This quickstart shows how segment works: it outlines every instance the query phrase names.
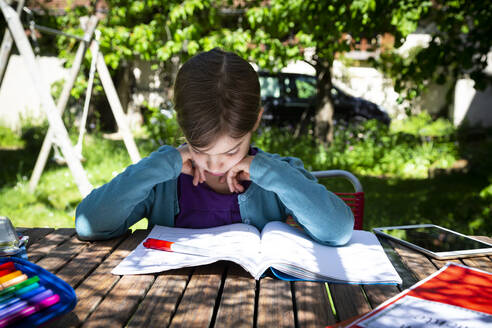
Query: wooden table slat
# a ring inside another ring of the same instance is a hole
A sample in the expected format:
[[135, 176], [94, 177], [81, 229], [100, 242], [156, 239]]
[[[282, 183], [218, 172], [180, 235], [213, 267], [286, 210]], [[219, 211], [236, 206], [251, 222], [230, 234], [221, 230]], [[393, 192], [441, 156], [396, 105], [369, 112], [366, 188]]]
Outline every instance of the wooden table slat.
[[78, 286], [86, 276], [96, 268], [122, 241], [129, 237], [129, 234], [108, 240], [91, 243], [87, 243], [88, 247], [72, 259], [69, 263], [64, 266], [57, 272], [57, 276], [64, 280], [74, 288]]
[[79, 240], [75, 235], [62, 244], [51, 251], [48, 257], [44, 257], [36, 263], [51, 272], [55, 273], [61, 268], [68, 263], [71, 259], [79, 254], [83, 250], [88, 247], [88, 243]]
[[400, 292], [399, 288], [395, 285], [382, 285], [376, 284], [378, 285], [363, 285], [362, 287], [372, 308], [375, 308], [388, 299], [394, 296]]
[[298, 327], [322, 327], [336, 323], [336, 318], [331, 308], [331, 304], [327, 293], [326, 286], [324, 283], [305, 281], [298, 281], [293, 283], [297, 312]]
[[148, 231], [136, 231], [120, 244], [117, 249], [96, 268], [75, 290], [78, 299], [78, 303], [73, 311], [55, 322], [54, 326], [63, 328], [72, 327], [77, 327], [83, 323], [96, 308], [104, 297], [119, 280], [120, 276], [111, 274], [111, 270], [124, 258], [148, 235]]
[[172, 317], [176, 311], [176, 308], [180, 301], [190, 277], [192, 270], [190, 267], [177, 270], [173, 270], [164, 272], [157, 276], [152, 286], [131, 319], [127, 326], [128, 328], [137, 327], [168, 327]]
[[37, 262], [44, 257], [48, 255], [57, 247], [64, 242], [70, 238], [75, 235], [75, 230], [67, 228], [62, 228], [53, 231], [37, 241], [31, 244], [28, 251], [28, 259], [32, 262]]
[[222, 277], [227, 266], [222, 262], [204, 266], [197, 267], [194, 271], [184, 293], [181, 301], [174, 316], [171, 321], [170, 327], [209, 327], [212, 322], [215, 307], [217, 299], [222, 282]]
[[278, 280], [269, 277], [265, 277], [260, 280], [258, 307], [257, 327], [291, 327], [295, 326], [295, 320], [290, 282], [286, 281]]
[[97, 308], [85, 322], [82, 327], [86, 328], [93, 327], [123, 327], [129, 320], [131, 315], [138, 306], [139, 302], [141, 301], [155, 279], [154, 275], [141, 274], [143, 275], [126, 275], [121, 278], [106, 296]]
[[422, 253], [413, 250], [394, 241], [389, 241], [390, 244], [400, 256], [403, 262], [416, 276], [420, 281], [433, 273], [437, 270], [436, 266], [424, 255]]
[[31, 245], [36, 243], [47, 235], [55, 230], [54, 228], [16, 228], [16, 231], [28, 236], [29, 236], [29, 239], [26, 248], [28, 250], [30, 249]]
[[340, 284], [329, 284], [330, 290], [339, 321], [342, 321], [367, 312], [372, 309], [371, 308], [368, 302], [360, 285]]
[[492, 261], [490, 257], [484, 256], [480, 257], [468, 258], [463, 258], [462, 260], [465, 265], [477, 268], [492, 273]]
[[214, 327], [219, 328], [223, 328], [232, 327], [236, 328], [243, 327], [253, 327], [254, 323], [255, 299], [256, 280], [252, 279], [251, 275], [238, 265], [234, 263], [229, 263], [227, 274]]
[[399, 253], [397, 253], [387, 239], [380, 237], [382, 236], [377, 236], [388, 258], [399, 275], [403, 282], [401, 286], [399, 286], [401, 290], [409, 287], [419, 281], [418, 277], [409, 269], [407, 265], [403, 263], [402, 258]]

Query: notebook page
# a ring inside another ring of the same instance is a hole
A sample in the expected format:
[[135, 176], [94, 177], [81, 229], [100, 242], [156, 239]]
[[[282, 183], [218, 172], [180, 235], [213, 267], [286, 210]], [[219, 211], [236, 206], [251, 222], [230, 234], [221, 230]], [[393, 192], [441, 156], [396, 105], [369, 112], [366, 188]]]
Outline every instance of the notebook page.
[[[118, 275], [151, 273], [184, 267], [207, 264], [222, 260], [228, 260], [236, 262], [247, 270], [255, 272], [255, 268], [259, 255], [260, 236], [258, 230], [253, 226], [240, 223], [205, 229], [193, 229], [155, 226], [147, 237], [123, 260], [111, 272]], [[143, 243], [147, 238], [152, 238], [170, 241], [189, 246], [212, 250], [216, 255], [211, 257], [207, 256], [193, 255], [144, 248]]]
[[262, 242], [261, 249], [264, 260], [274, 264], [272, 266], [288, 274], [288, 264], [295, 267], [291, 274], [299, 275], [299, 271], [306, 271], [316, 274], [302, 277], [306, 279], [320, 279], [319, 275], [324, 276], [326, 280], [338, 280], [355, 283], [401, 283], [401, 279], [392, 265], [375, 235], [366, 231], [355, 230], [351, 239], [346, 245], [339, 247], [333, 247], [322, 245], [313, 241], [308, 235], [282, 222], [271, 222], [264, 227], [262, 234]]

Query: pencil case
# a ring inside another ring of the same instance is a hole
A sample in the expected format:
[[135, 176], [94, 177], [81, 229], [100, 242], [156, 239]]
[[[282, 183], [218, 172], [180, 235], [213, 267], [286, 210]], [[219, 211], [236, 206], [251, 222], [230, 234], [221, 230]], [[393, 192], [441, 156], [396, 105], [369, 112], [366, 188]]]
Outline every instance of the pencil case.
[[53, 293], [59, 295], [59, 300], [57, 303], [29, 316], [14, 323], [13, 326], [18, 327], [36, 327], [47, 323], [54, 320], [58, 317], [73, 310], [77, 302], [76, 294], [72, 287], [67, 283], [55, 275], [35, 264], [21, 258], [13, 257], [7, 257], [5, 258], [0, 258], [0, 265], [7, 262], [14, 262], [15, 268], [30, 277], [37, 276], [39, 277], [39, 284], [44, 287], [53, 291]]

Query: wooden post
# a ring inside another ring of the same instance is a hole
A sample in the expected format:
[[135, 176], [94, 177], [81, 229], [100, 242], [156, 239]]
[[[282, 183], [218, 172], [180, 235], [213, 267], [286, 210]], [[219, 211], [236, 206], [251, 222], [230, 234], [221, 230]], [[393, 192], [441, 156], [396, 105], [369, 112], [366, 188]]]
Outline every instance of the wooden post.
[[0, 7], [6, 20], [11, 33], [18, 49], [25, 62], [28, 71], [40, 98], [41, 105], [46, 112], [50, 126], [54, 129], [54, 133], [57, 142], [60, 146], [76, 184], [82, 196], [86, 196], [93, 188], [89, 181], [80, 161], [77, 157], [71, 144], [68, 133], [63, 124], [61, 117], [58, 113], [48, 85], [43, 79], [40, 71], [36, 64], [35, 57], [32, 49], [26, 36], [18, 15], [4, 0], [0, 0]]
[[[87, 25], [87, 28], [84, 37], [85, 42], [81, 42], [78, 47], [74, 61], [67, 80], [61, 93], [57, 106], [59, 116], [61, 117], [65, 109], [69, 99], [71, 90], [75, 83], [78, 74], [80, 70], [81, 64], [86, 52], [93, 34], [96, 28], [98, 20], [97, 16], [91, 16]], [[30, 192], [34, 192], [36, 188], [47, 161], [53, 143], [54, 133], [54, 129], [50, 126], [45, 137], [32, 174], [29, 185]]]
[[[8, 28], [6, 28], [0, 49], [0, 86], [1, 86], [6, 67], [7, 67], [8, 63], [9, 56], [12, 46], [13, 42], [12, 37]], [[19, 16], [21, 12], [24, 5], [25, 0], [19, 0], [16, 11]]]
[[[121, 133], [126, 147], [133, 163], [137, 162], [141, 159], [138, 150], [127, 123], [125, 115], [117, 93], [108, 69], [105, 63], [103, 56], [99, 51], [96, 65], [99, 76], [109, 103], [113, 113], [119, 129], [119, 133]], [[97, 53], [95, 41], [93, 41], [91, 45], [91, 51], [93, 54]]]

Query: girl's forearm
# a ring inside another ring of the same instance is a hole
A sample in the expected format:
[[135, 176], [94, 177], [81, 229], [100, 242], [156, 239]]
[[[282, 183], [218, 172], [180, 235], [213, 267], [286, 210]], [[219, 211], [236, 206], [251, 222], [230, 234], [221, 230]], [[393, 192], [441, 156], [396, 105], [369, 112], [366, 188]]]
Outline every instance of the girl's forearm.
[[352, 212], [348, 206], [337, 196], [315, 181], [314, 178], [310, 179], [302, 171], [306, 172], [302, 166], [302, 162], [292, 158], [290, 163], [261, 153], [255, 156], [250, 169], [251, 180], [263, 188], [275, 193], [286, 207], [294, 216], [307, 232], [316, 240], [324, 244], [335, 245], [340, 245], [345, 243], [350, 239], [353, 228], [354, 220]]
[[108, 183], [92, 191], [78, 206], [76, 212], [76, 231], [82, 239], [106, 239], [124, 233], [129, 226], [146, 216], [146, 210], [153, 201], [153, 188], [156, 184], [177, 178], [181, 171], [182, 163], [180, 153], [171, 146], [163, 146], [149, 156], [143, 159], [136, 164], [130, 166]]

